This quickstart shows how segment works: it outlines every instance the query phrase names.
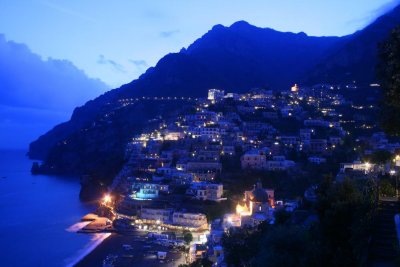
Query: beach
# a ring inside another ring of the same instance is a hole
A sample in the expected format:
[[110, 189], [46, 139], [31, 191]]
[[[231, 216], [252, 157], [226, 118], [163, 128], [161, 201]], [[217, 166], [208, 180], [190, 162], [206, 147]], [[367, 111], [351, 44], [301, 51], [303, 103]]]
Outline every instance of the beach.
[[[185, 263], [183, 253], [177, 252], [158, 245], [150, 244], [147, 240], [147, 234], [144, 232], [136, 232], [133, 234], [125, 235], [114, 233], [110, 234], [110, 236], [105, 239], [93, 250], [88, 254], [74, 266], [80, 267], [99, 266], [103, 266], [104, 259], [109, 255], [118, 255], [118, 260], [116, 266], [144, 266], [148, 267], [157, 266], [166, 266], [170, 267]], [[158, 260], [156, 255], [157, 251], [168, 251], [167, 255], [167, 260], [163, 261]], [[129, 245], [133, 248], [128, 251], [122, 247], [125, 245]]]

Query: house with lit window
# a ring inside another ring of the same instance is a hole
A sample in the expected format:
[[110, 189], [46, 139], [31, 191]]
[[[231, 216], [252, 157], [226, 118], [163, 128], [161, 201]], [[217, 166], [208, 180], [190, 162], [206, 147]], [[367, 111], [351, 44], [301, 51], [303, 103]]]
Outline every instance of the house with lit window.
[[142, 207], [140, 211], [140, 215], [139, 217], [146, 222], [147, 221], [153, 222], [166, 223], [171, 221], [171, 217], [173, 213], [173, 209], [167, 209], [159, 207], [154, 207], [148, 206], [150, 207]]
[[206, 200], [217, 201], [226, 200], [226, 198], [222, 198], [223, 192], [223, 185], [221, 184], [217, 184], [205, 182], [193, 182], [190, 187], [191, 188], [187, 189], [186, 194], [193, 196], [193, 198], [200, 200]]
[[144, 200], [155, 199], [159, 197], [159, 192], [168, 193], [169, 193], [169, 186], [167, 185], [154, 183], [140, 182], [136, 182], [132, 184], [132, 192], [131, 196], [133, 199]]
[[195, 213], [183, 211], [174, 211], [172, 217], [172, 224], [178, 226], [193, 228], [202, 228], [206, 229], [208, 227], [207, 220], [205, 214], [199, 213]]
[[260, 150], [250, 150], [252, 151], [247, 151], [241, 158], [241, 168], [244, 169], [253, 169], [258, 170], [265, 169], [267, 163], [266, 156], [264, 152]]
[[213, 103], [219, 102], [220, 101], [224, 99], [224, 90], [214, 89], [209, 89], [208, 91], [208, 95], [207, 99]]

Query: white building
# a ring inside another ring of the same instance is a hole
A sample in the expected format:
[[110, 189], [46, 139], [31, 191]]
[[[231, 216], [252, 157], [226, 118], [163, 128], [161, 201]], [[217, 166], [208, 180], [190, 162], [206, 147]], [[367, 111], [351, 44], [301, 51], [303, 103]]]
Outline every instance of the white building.
[[159, 194], [159, 192], [163, 192], [168, 193], [169, 191], [169, 187], [168, 185], [152, 183], [147, 183], [141, 182], [139, 183], [134, 183], [132, 186], [132, 193], [131, 197], [134, 199], [142, 200], [158, 198]]
[[224, 96], [224, 90], [214, 89], [209, 89], [208, 92], [208, 100], [209, 100], [213, 103], [215, 103], [219, 101], [223, 100]]
[[207, 227], [207, 219], [205, 215], [201, 213], [180, 212], [174, 212], [172, 218], [172, 222], [174, 225], [186, 227], [197, 228]]
[[259, 170], [267, 168], [266, 167], [266, 156], [262, 151], [258, 150], [253, 150], [246, 152], [241, 158], [241, 168], [244, 169], [255, 169]]
[[366, 173], [372, 170], [374, 166], [375, 165], [367, 162], [355, 161], [352, 163], [341, 163], [340, 168], [340, 172], [344, 173], [345, 171], [349, 169], [350, 170], [362, 171]]
[[206, 200], [217, 201], [226, 200], [226, 198], [222, 198], [223, 192], [223, 185], [221, 184], [217, 184], [202, 182], [193, 182], [190, 187], [187, 191], [186, 193], [191, 195], [195, 198], [201, 200]]
[[140, 218], [143, 220], [146, 220], [157, 221], [161, 223], [166, 223], [170, 221], [172, 213], [172, 209], [168, 209], [149, 207], [143, 207], [141, 210], [140, 214]]
[[175, 131], [168, 131], [165, 133], [164, 140], [171, 141], [176, 141], [185, 137], [185, 134], [183, 132]]
[[274, 156], [272, 160], [267, 161], [266, 165], [266, 169], [272, 171], [282, 171], [295, 166], [295, 162], [290, 160], [286, 160], [284, 156]]

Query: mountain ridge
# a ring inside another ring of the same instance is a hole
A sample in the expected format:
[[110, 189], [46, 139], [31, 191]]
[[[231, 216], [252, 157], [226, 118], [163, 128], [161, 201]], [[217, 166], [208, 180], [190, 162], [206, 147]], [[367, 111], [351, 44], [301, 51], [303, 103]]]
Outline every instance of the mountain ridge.
[[[368, 41], [369, 46], [386, 38], [390, 28], [400, 24], [400, 6], [388, 13], [389, 18], [385, 19], [385, 15], [355, 34], [342, 37], [311, 37], [303, 33], [286, 33], [267, 28], [259, 28], [241, 20], [228, 27], [217, 25], [186, 48], [177, 53], [170, 53], [160, 59], [156, 66], [150, 68], [136, 80], [108, 92], [74, 110], [71, 120], [57, 126], [30, 144], [29, 157], [45, 159], [45, 164], [54, 169], [61, 168], [64, 173], [70, 170], [80, 173], [92, 173], [100, 163], [102, 168], [107, 166], [107, 157], [115, 157], [117, 162], [123, 161], [122, 146], [134, 132], [138, 132], [145, 126], [144, 119], [150, 119], [149, 115], [164, 114], [156, 107], [142, 107], [135, 105], [118, 111], [111, 108], [118, 103], [118, 99], [142, 96], [205, 96], [208, 88], [218, 88], [240, 93], [256, 87], [268, 88], [280, 91], [299, 81], [319, 83], [329, 82], [331, 76], [338, 75], [337, 81], [346, 82], [354, 79], [344, 79], [337, 70], [330, 74], [326, 66], [335, 65], [329, 61], [337, 58], [334, 53], [341, 53], [341, 58], [351, 57], [352, 53], [342, 53], [354, 42], [354, 46], [363, 46], [365, 35], [374, 37]], [[367, 49], [362, 57], [358, 57], [351, 61], [354, 68], [370, 68], [376, 59], [376, 50]], [[101, 132], [92, 126], [101, 115], [108, 112], [114, 112], [114, 120], [119, 122], [105, 125], [100, 128], [110, 136], [106, 140]], [[108, 184], [117, 167], [109, 166], [111, 170], [105, 171], [108, 176], [100, 178]], [[370, 70], [361, 82], [367, 84], [376, 80]], [[125, 120], [128, 125], [126, 127], [118, 124]], [[108, 139], [113, 145], [103, 144]], [[108, 150], [113, 153], [102, 153]], [[116, 142], [117, 137], [123, 139]], [[366, 57], [369, 62], [363, 62]], [[385, 23], [382, 27], [382, 19]], [[143, 117], [141, 120], [135, 117]], [[135, 123], [131, 123], [134, 117]], [[377, 31], [380, 27], [384, 29]]]
[[394, 8], [365, 27], [351, 35], [349, 39], [345, 43], [319, 62], [314, 70], [310, 74], [305, 77], [303, 81], [307, 83], [315, 83], [324, 78], [328, 82], [332, 83], [343, 82], [350, 82], [354, 81], [367, 84], [378, 81], [375, 78], [375, 67], [377, 63], [377, 45], [387, 37], [391, 29], [400, 24], [400, 4]]

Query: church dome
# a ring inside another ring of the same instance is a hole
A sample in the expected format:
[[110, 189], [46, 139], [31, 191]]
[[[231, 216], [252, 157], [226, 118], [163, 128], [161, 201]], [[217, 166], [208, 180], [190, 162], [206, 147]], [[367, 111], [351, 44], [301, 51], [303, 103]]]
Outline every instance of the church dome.
[[268, 202], [269, 199], [268, 196], [267, 192], [264, 189], [257, 187], [252, 192], [251, 198], [250, 196], [251, 201], [256, 202], [262, 202], [260, 203]]

